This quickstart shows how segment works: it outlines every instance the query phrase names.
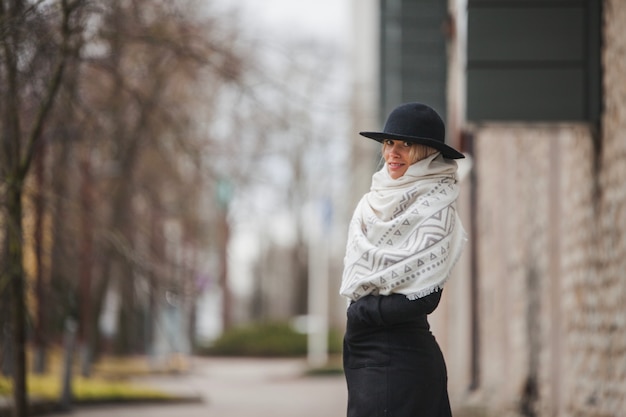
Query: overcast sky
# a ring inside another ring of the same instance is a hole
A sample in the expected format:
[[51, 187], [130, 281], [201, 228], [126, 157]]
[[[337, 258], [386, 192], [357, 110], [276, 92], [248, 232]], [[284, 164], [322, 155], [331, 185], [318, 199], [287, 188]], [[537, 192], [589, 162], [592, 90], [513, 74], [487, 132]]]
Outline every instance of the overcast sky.
[[220, 0], [225, 7], [240, 9], [244, 18], [253, 30], [260, 29], [263, 33], [292, 36], [314, 36], [324, 40], [333, 40], [341, 43], [346, 42], [349, 35], [349, 8], [350, 0]]
[[[228, 12], [236, 12], [247, 37], [251, 37], [272, 50], [284, 41], [286, 45], [303, 40], [318, 40], [321, 44], [328, 43], [339, 50], [349, 49], [350, 23], [349, 15], [351, 0], [199, 0]], [[258, 255], [259, 248], [257, 242], [259, 238], [258, 234], [252, 226], [239, 227], [233, 225], [231, 244], [229, 250], [231, 283], [235, 292], [248, 292], [252, 290], [250, 265]], [[274, 240], [291, 239], [293, 234], [293, 222], [284, 222], [283, 217], [290, 214], [277, 212], [275, 218], [265, 218], [264, 223], [258, 226], [267, 229], [264, 224], [272, 224], [269, 228], [274, 236], [266, 236], [262, 238]]]

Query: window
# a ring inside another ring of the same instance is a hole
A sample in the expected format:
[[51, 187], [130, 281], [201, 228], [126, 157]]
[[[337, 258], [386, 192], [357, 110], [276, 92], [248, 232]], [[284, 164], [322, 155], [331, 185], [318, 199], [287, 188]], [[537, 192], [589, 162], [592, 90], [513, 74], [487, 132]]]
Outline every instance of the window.
[[600, 66], [600, 16], [601, 0], [468, 0], [467, 113], [468, 121], [582, 121], [597, 122], [600, 114], [601, 83]]
[[445, 121], [446, 105], [447, 65], [446, 36], [443, 29], [447, 16], [447, 0], [381, 0], [381, 113], [383, 120], [391, 110], [401, 103], [411, 101], [422, 101], [434, 108]]

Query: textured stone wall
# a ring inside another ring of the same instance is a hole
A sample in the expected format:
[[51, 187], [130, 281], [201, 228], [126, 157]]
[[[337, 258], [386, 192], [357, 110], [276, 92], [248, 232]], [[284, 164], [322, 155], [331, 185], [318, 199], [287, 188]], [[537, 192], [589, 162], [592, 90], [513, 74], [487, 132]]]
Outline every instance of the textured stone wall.
[[592, 185], [592, 202], [589, 207], [580, 207], [581, 217], [586, 216], [594, 226], [585, 239], [587, 243], [581, 250], [588, 261], [576, 266], [576, 260], [571, 259], [570, 264], [572, 279], [569, 283], [570, 297], [567, 307], [571, 316], [568, 322], [568, 344], [572, 361], [568, 401], [566, 405], [566, 414], [574, 416], [626, 416], [626, 2], [619, 0], [606, 0], [604, 4], [604, 37], [605, 47], [603, 55], [604, 83], [604, 111], [598, 149], [598, 162], [592, 174], [598, 182]]
[[476, 131], [476, 158], [478, 205], [477, 215], [478, 275], [480, 286], [480, 394], [487, 407], [500, 411], [533, 413], [545, 407], [544, 398], [557, 398], [563, 384], [555, 386], [550, 382], [560, 367], [554, 361], [564, 361], [563, 319], [565, 315], [559, 307], [563, 298], [561, 264], [561, 247], [567, 240], [563, 235], [563, 218], [568, 216], [571, 209], [562, 196], [566, 194], [562, 180], [570, 172], [562, 151], [585, 155], [584, 144], [591, 141], [586, 126], [536, 126], [503, 124], [483, 127]]
[[476, 390], [468, 392], [468, 333], [458, 328], [467, 326], [467, 278], [467, 264], [462, 264], [458, 273], [462, 279], [450, 281], [442, 312], [436, 320], [435, 333], [441, 341], [448, 360], [451, 394], [456, 405], [468, 404], [489, 410], [489, 415], [616, 417], [626, 416], [626, 1], [606, 0], [604, 4], [604, 38], [603, 61], [604, 81], [602, 126], [599, 130], [583, 124], [493, 124], [474, 126], [477, 206], [477, 236], [476, 245], [479, 287], [479, 384]]

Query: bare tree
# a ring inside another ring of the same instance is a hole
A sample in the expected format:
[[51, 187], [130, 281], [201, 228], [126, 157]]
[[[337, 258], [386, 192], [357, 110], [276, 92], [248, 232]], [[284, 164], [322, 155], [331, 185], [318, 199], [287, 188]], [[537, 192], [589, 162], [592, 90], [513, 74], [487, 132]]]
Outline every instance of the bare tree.
[[[88, 365], [100, 345], [100, 319], [107, 292], [116, 290], [122, 298], [115, 345], [120, 353], [144, 351], [153, 334], [154, 318], [166, 291], [177, 291], [193, 304], [200, 257], [220, 252], [220, 279], [224, 293], [228, 297], [227, 240], [235, 212], [232, 203], [245, 201], [246, 191], [261, 186], [276, 186], [275, 161], [288, 165], [289, 184], [280, 184], [276, 205], [285, 204], [298, 214], [306, 200], [311, 171], [310, 150], [326, 143], [326, 138], [315, 133], [316, 115], [329, 109], [310, 108], [311, 99], [323, 93], [325, 59], [315, 60], [295, 56], [275, 67], [259, 60], [257, 44], [243, 39], [234, 22], [198, 13], [188, 3], [165, 0], [117, 0], [103, 3], [65, 0], [38, 2], [0, 0], [1, 85], [0, 124], [2, 131], [0, 201], [3, 211], [2, 277], [0, 281], [0, 298], [11, 299], [16, 373], [17, 413], [24, 416], [25, 367], [24, 360], [25, 325], [22, 210], [21, 202], [28, 177], [34, 178], [31, 166], [44, 137], [47, 153], [41, 160], [41, 184], [49, 184], [41, 210], [52, 218], [50, 229], [40, 228], [35, 244], [48, 237], [52, 242], [50, 254], [50, 286], [36, 307], [58, 332], [64, 317], [71, 314], [79, 318], [79, 337], [85, 351], [84, 365]], [[45, 349], [42, 317], [36, 321], [39, 348]], [[231, 321], [230, 306], [225, 302], [224, 322]], [[181, 232], [175, 239], [167, 233], [171, 225]], [[302, 253], [304, 242], [300, 231], [298, 253]], [[229, 194], [218, 194], [226, 183]], [[303, 309], [301, 300], [294, 308]]]
[[[65, 0], [51, 4], [35, 3], [16, 0], [0, 2], [0, 41], [2, 45], [2, 117], [1, 121], [3, 144], [0, 154], [2, 185], [6, 210], [6, 269], [2, 271], [2, 282], [9, 284], [12, 303], [11, 313], [14, 362], [14, 393], [15, 415], [21, 417], [27, 415], [26, 392], [25, 342], [26, 321], [23, 258], [22, 198], [26, 177], [29, 172], [47, 121], [60, 88], [66, 66], [75, 53], [72, 43], [76, 22], [71, 18], [82, 2]], [[44, 61], [49, 65], [41, 66]]]
[[[154, 299], [157, 289], [173, 285], [167, 271], [177, 277], [183, 265], [163, 252], [163, 242], [152, 241], [159, 259], [153, 261], [138, 249], [137, 241], [148, 233], [160, 237], [166, 220], [175, 218], [185, 232], [185, 241], [192, 246], [197, 245], [200, 228], [194, 227], [199, 221], [193, 191], [198, 191], [203, 176], [188, 175], [183, 168], [192, 166], [194, 170], [200, 169], [198, 154], [211, 143], [211, 138], [202, 135], [193, 119], [199, 117], [198, 106], [207, 111], [202, 117], [210, 120], [210, 110], [221, 84], [237, 84], [243, 57], [228, 42], [227, 31], [213, 20], [193, 19], [189, 10], [177, 9], [168, 1], [156, 2], [131, 1], [110, 3], [101, 13], [94, 45], [103, 51], [87, 59], [84, 79], [85, 103], [97, 117], [94, 146], [98, 149], [98, 161], [92, 161], [96, 165], [115, 165], [115, 176], [94, 185], [97, 209], [91, 212], [99, 218], [91, 223], [98, 225], [94, 235], [97, 264], [93, 266], [98, 273], [88, 297], [92, 299], [90, 316], [94, 321], [99, 317], [107, 290], [114, 284], [123, 298], [115, 347], [120, 354], [141, 350], [143, 341], [136, 329], [141, 327], [137, 320], [142, 306], [136, 305], [138, 276], [150, 276], [150, 299]], [[93, 350], [98, 344], [98, 323], [82, 321], [91, 330], [90, 341]], [[209, 91], [200, 98], [210, 101], [201, 103], [196, 91], [200, 89]], [[211, 82], [202, 86], [199, 80]], [[148, 225], [141, 219], [151, 219]], [[142, 206], [138, 201], [150, 202]]]
[[[309, 252], [307, 232], [312, 223], [306, 208], [320, 203], [323, 198], [332, 201], [336, 197], [342, 173], [335, 157], [340, 153], [345, 134], [338, 121], [346, 118], [347, 107], [342, 100], [340, 80], [336, 78], [342, 59], [338, 49], [321, 43], [294, 38], [279, 49], [272, 49], [266, 63], [264, 86], [268, 91], [259, 95], [267, 97], [272, 101], [264, 106], [270, 110], [272, 123], [268, 125], [266, 134], [268, 138], [264, 145], [264, 153], [258, 154], [253, 168], [257, 174], [257, 181], [248, 185], [247, 190], [253, 190], [260, 187], [272, 190], [272, 198], [263, 199], [263, 207], [252, 201], [240, 201], [241, 209], [254, 213], [262, 211], [260, 218], [274, 212], [281, 211], [289, 213], [293, 235], [293, 245], [280, 263], [280, 270], [276, 266], [277, 262], [271, 262], [257, 270], [259, 287], [254, 297], [264, 297], [282, 279], [282, 288], [291, 288], [290, 297], [273, 298], [269, 294], [264, 301], [258, 299], [254, 302], [260, 311], [277, 306], [284, 299], [290, 300], [290, 306], [281, 307], [280, 312], [270, 312], [264, 317], [272, 319], [287, 319], [284, 315], [287, 310], [290, 315], [307, 314], [308, 290]], [[277, 250], [265, 239], [268, 256], [273, 256], [286, 250]]]

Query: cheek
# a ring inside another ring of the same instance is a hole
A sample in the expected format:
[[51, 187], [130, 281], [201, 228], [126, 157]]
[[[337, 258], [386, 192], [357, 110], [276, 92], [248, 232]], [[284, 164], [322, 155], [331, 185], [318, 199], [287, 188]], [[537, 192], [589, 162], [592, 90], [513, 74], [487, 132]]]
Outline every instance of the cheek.
[[[399, 156], [402, 160], [406, 161], [410, 161], [411, 157], [411, 152], [409, 148], [396, 148], [394, 152], [394, 156]], [[386, 160], [391, 152], [390, 148], [386, 147], [384, 147], [382, 155], [385, 160]]]
[[411, 153], [410, 149], [404, 148], [403, 148], [398, 152], [400, 156], [405, 162], [409, 162], [411, 158]]

